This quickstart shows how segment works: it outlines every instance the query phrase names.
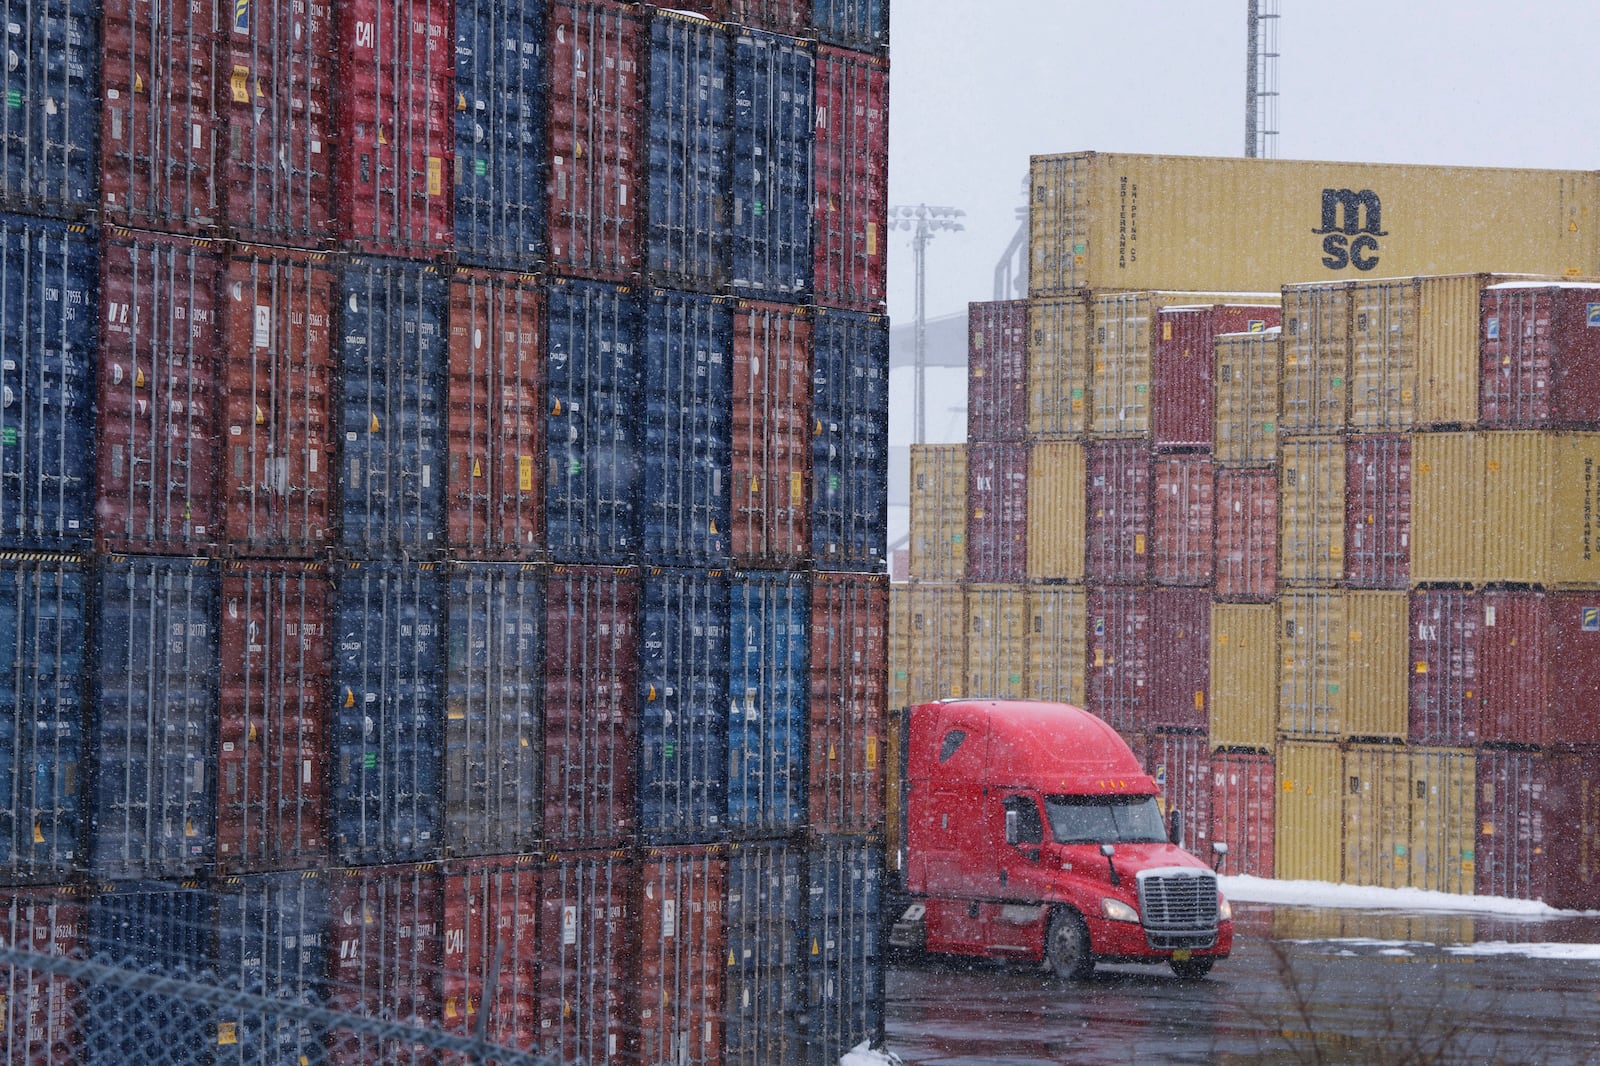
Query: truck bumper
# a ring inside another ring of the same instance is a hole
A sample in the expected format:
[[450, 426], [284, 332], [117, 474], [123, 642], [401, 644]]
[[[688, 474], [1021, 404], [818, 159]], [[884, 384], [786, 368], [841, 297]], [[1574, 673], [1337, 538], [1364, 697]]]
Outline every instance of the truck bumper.
[[[1151, 948], [1142, 926], [1134, 923], [1113, 921], [1102, 918], [1086, 918], [1092, 949], [1096, 957], [1105, 961], [1116, 961], [1160, 963], [1171, 959], [1175, 954], [1174, 950]], [[1231, 954], [1233, 925], [1230, 920], [1219, 925], [1215, 942], [1211, 947], [1191, 949], [1189, 955], [1224, 958]]]

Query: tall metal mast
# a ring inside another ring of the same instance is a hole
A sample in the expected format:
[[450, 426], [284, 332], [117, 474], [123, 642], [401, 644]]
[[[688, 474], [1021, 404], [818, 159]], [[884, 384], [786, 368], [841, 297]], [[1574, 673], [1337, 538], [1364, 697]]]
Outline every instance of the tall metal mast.
[[1278, 98], [1277, 62], [1279, 58], [1278, 29], [1280, 18], [1278, 0], [1247, 0], [1247, 54], [1245, 120], [1245, 153], [1247, 157], [1276, 158], [1278, 130], [1277, 102]]
[[925, 290], [927, 245], [938, 231], [963, 231], [964, 225], [956, 220], [965, 216], [965, 210], [921, 204], [914, 206], [896, 206], [889, 209], [888, 228], [912, 230], [915, 272], [914, 393], [914, 443], [925, 443], [926, 299]]

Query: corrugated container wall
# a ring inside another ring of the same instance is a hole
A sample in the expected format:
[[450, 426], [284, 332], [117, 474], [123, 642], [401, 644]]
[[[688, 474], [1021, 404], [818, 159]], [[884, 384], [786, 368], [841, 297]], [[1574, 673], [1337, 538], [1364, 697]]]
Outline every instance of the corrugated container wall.
[[93, 754], [93, 807], [90, 819], [90, 872], [99, 879], [187, 876], [215, 858], [216, 783], [214, 773], [217, 709], [217, 570], [205, 560], [111, 557], [100, 562], [98, 612], [93, 648], [95, 664], [95, 711], [88, 744]]
[[999, 302], [974, 302], [968, 304], [968, 412], [966, 436], [969, 442], [1016, 442], [1024, 440], [1026, 413], [1028, 305], [1025, 300]]
[[635, 942], [639, 870], [626, 858], [616, 853], [573, 853], [555, 857], [540, 870], [538, 1051], [559, 1062], [605, 1066], [634, 1061], [638, 1033], [630, 1016], [630, 942]]
[[1154, 315], [1160, 302], [1149, 292], [1098, 293], [1090, 298], [1090, 311], [1093, 328], [1090, 343], [1090, 428], [1094, 434], [1109, 437], [1147, 437], [1150, 429]]
[[449, 544], [464, 556], [483, 559], [536, 557], [544, 547], [545, 464], [544, 447], [544, 290], [528, 275], [457, 269], [449, 283], [447, 536]]
[[1415, 422], [1419, 398], [1419, 350], [1420, 287], [1417, 279], [1359, 281], [1351, 285], [1350, 362], [1350, 429], [1363, 432], [1409, 430]]
[[444, 796], [443, 825], [444, 847], [450, 855], [490, 855], [532, 852], [539, 844], [543, 664], [541, 657], [545, 616], [544, 589], [539, 570], [530, 564], [456, 562], [450, 567], [448, 591], [448, 647], [444, 699], [443, 748]]
[[1282, 329], [1270, 329], [1260, 333], [1219, 335], [1215, 342], [1215, 418], [1214, 449], [1216, 461], [1225, 466], [1266, 465], [1276, 461], [1281, 377]]
[[8, 553], [0, 557], [0, 647], [10, 648], [16, 667], [0, 690], [0, 884], [65, 883], [81, 865], [79, 847], [82, 832], [87, 763], [85, 708], [80, 686], [88, 638], [88, 593], [82, 564], [76, 557]]
[[1160, 732], [1148, 736], [1144, 752], [1144, 763], [1161, 791], [1160, 808], [1165, 817], [1175, 810], [1182, 811], [1183, 833], [1177, 843], [1195, 855], [1209, 858], [1213, 857], [1210, 845], [1213, 823], [1212, 808], [1213, 786], [1210, 749], [1205, 733]]
[[100, 289], [98, 235], [85, 227], [20, 216], [0, 215], [0, 387], [9, 400], [0, 410], [0, 542], [9, 547], [66, 548], [84, 547], [93, 530], [93, 449], [88, 446], [95, 402], [93, 376], [98, 338]]
[[431, 266], [403, 261], [360, 258], [345, 261], [341, 286], [342, 324], [340, 357], [342, 545], [357, 555], [431, 552], [442, 542], [445, 428], [447, 284]]
[[1345, 579], [1350, 587], [1403, 589], [1407, 586], [1410, 572], [1411, 546], [1411, 494], [1412, 448], [1409, 434], [1365, 434], [1346, 437], [1345, 516]]
[[1152, 367], [1151, 439], [1156, 449], [1212, 448], [1214, 441], [1215, 404], [1214, 359], [1215, 338], [1219, 335], [1262, 332], [1280, 325], [1281, 312], [1277, 306], [1210, 306], [1169, 306], [1157, 312]]
[[[328, 878], [317, 870], [225, 878], [211, 883], [216, 899], [216, 971], [222, 986], [254, 995], [323, 1006], [330, 960]], [[220, 1011], [218, 1037], [230, 1035], [238, 1042], [229, 1045], [214, 1039], [213, 1064], [316, 1061], [323, 1052], [322, 1028], [287, 1011], [266, 1014]]]
[[814, 47], [810, 42], [754, 31], [743, 31], [733, 40], [733, 157], [743, 163], [733, 168], [731, 258], [733, 291], [754, 299], [798, 300], [809, 295], [812, 277], [812, 182]]
[[[76, 980], [46, 971], [9, 967], [0, 985], [4, 999], [0, 1004], [0, 1050], [6, 1062], [24, 1066], [44, 1066], [73, 1060], [79, 1046], [80, 1006], [85, 994]], [[71, 886], [58, 885], [42, 891], [0, 892], [0, 945], [59, 958], [82, 957], [88, 930], [87, 915], [80, 891]]]
[[[436, 985], [442, 956], [444, 907], [442, 876], [433, 865], [370, 866], [334, 872], [330, 888], [329, 943], [329, 1009], [372, 1019], [404, 1019], [407, 1025], [436, 1030], [441, 1024], [441, 1008]], [[360, 1066], [399, 1064], [419, 1066], [431, 1060], [431, 1052], [402, 1038], [352, 1026], [331, 1032], [325, 1053], [332, 1061]]]
[[335, 389], [332, 359], [339, 295], [335, 270], [322, 254], [235, 245], [223, 268], [220, 304], [222, 351], [219, 399], [223, 432], [221, 467], [217, 480], [221, 510], [222, 539], [234, 550], [257, 555], [311, 555], [334, 538], [332, 506], [337, 448], [331, 406]]
[[1157, 455], [1153, 462], [1153, 494], [1151, 552], [1151, 575], [1156, 584], [1207, 586], [1213, 584], [1217, 532], [1214, 465], [1209, 455]]
[[337, 746], [333, 785], [334, 829], [339, 859], [350, 864], [427, 861], [441, 855], [442, 746], [441, 682], [444, 672], [442, 633], [445, 600], [442, 576], [433, 565], [389, 561], [344, 564], [335, 575], [335, 649], [331, 721]]
[[151, 229], [198, 232], [216, 223], [219, 215], [216, 86], [220, 30], [218, 5], [204, 0], [155, 0], [147, 5], [130, 0], [109, 0], [101, 8], [99, 208], [103, 222]]
[[1094, 441], [1086, 446], [1087, 488], [1086, 573], [1089, 580], [1110, 583], [1143, 584], [1150, 576], [1149, 538], [1151, 526], [1153, 457], [1141, 440]]
[[644, 504], [642, 518], [642, 552], [650, 563], [679, 566], [726, 566], [730, 558], [732, 430], [733, 310], [726, 298], [658, 290], [651, 294], [646, 310], [643, 386], [644, 427], [642, 435]]
[[1097, 715], [1125, 736], [1148, 729], [1151, 701], [1151, 645], [1154, 623], [1150, 592], [1141, 588], [1107, 586], [1088, 589], [1088, 656], [1085, 709]]
[[1334, 586], [1344, 578], [1345, 570], [1346, 494], [1346, 457], [1343, 437], [1286, 438], [1281, 445], [1279, 466], [1280, 522], [1279, 579], [1285, 585]]
[[623, 844], [638, 827], [635, 805], [639, 722], [635, 709], [640, 665], [638, 654], [641, 590], [639, 574], [631, 568], [556, 567], [547, 578], [544, 639], [543, 838], [553, 848], [608, 846]]
[[1347, 664], [1348, 627], [1345, 595], [1338, 591], [1314, 591], [1286, 592], [1278, 598], [1279, 626], [1280, 685], [1278, 703], [1278, 730], [1283, 735], [1334, 740], [1343, 734], [1347, 689]]
[[1, 83], [9, 101], [16, 101], [0, 115], [0, 201], [8, 208], [35, 214], [72, 217], [97, 206], [99, 102], [96, 97], [100, 56], [100, 4], [89, 0], [68, 0], [8, 10], [8, 63]]
[[334, 158], [335, 30], [332, 4], [237, 3], [220, 5], [217, 94], [222, 222], [233, 239], [320, 249], [334, 234]]
[[1029, 447], [1024, 444], [977, 443], [967, 445], [968, 503], [966, 578], [974, 582], [1020, 582], [1026, 579], [1027, 555]]
[[1025, 697], [1028, 634], [1027, 587], [1020, 585], [971, 583], [967, 586], [965, 600], [967, 621], [964, 644], [966, 651], [966, 692], [971, 698], [1016, 699]]
[[1354, 283], [1291, 284], [1283, 287], [1283, 312], [1280, 429], [1287, 434], [1334, 434], [1343, 432], [1349, 425], [1349, 379], [1351, 367], [1351, 339], [1354, 320]]
[[887, 296], [888, 150], [889, 67], [887, 58], [826, 46], [817, 50], [813, 183], [814, 297], [820, 304], [869, 312], [881, 311]]
[[1284, 741], [1278, 745], [1276, 763], [1278, 786], [1275, 805], [1274, 876], [1283, 879], [1300, 879], [1339, 882], [1341, 875], [1343, 846], [1342, 829], [1344, 791], [1343, 754], [1338, 744]]
[[[1478, 736], [1482, 743], [1508, 743], [1542, 747], [1551, 738], [1553, 682], [1549, 656], [1551, 638], [1550, 600], [1542, 590], [1485, 589], [1478, 596], [1482, 608], [1478, 655]], [[1562, 662], [1563, 671], [1574, 669], [1570, 657]]]
[[1269, 877], [1274, 875], [1274, 846], [1276, 787], [1274, 756], [1270, 753], [1233, 753], [1215, 752], [1211, 758], [1213, 788], [1211, 800], [1212, 840], [1228, 844], [1229, 850], [1219, 866], [1224, 874]]
[[1600, 745], [1600, 709], [1596, 706], [1595, 695], [1600, 689], [1600, 597], [1593, 588], [1584, 592], [1548, 596], [1550, 630], [1545, 645], [1549, 675], [1552, 685], [1546, 728], [1547, 743], [1562, 745]]
[[1464, 590], [1417, 590], [1410, 594], [1409, 697], [1410, 716], [1409, 739], [1414, 744], [1449, 745], [1472, 745], [1479, 738], [1480, 673], [1478, 663], [1483, 608], [1474, 594]]
[[1412, 753], [1407, 748], [1390, 745], [1351, 745], [1344, 754], [1344, 770], [1349, 786], [1343, 801], [1344, 846], [1343, 877], [1348, 883], [1393, 888], [1409, 887], [1412, 879], [1411, 830]]
[[1091, 324], [1088, 298], [1079, 294], [1058, 298], [1037, 298], [1028, 300], [1029, 331], [1027, 349], [1027, 433], [1034, 439], [1074, 437], [1088, 432], [1091, 410], [1089, 402]]
[[545, 130], [545, 0], [455, 0], [454, 250], [464, 263], [526, 271], [544, 253], [546, 192], [543, 165]]
[[640, 53], [646, 45], [645, 15], [633, 5], [606, 0], [547, 0], [547, 188], [548, 261], [558, 274], [624, 281], [642, 268], [642, 230], [641, 201], [647, 102]]
[[1205, 730], [1209, 723], [1209, 699], [1211, 667], [1211, 597], [1204, 588], [1157, 588], [1149, 591], [1150, 617], [1148, 726], [1154, 729]]
[[1544, 808], [1544, 821], [1548, 856], [1546, 863], [1547, 888], [1544, 900], [1553, 907], [1567, 909], [1593, 909], [1600, 905], [1600, 752], [1592, 747], [1546, 753], [1547, 784]]
[[106, 230], [101, 253], [103, 329], [98, 364], [97, 438], [97, 521], [100, 550], [176, 554], [204, 552], [218, 539], [218, 518], [213, 486], [222, 437], [214, 406], [215, 380], [221, 366], [217, 298], [223, 263], [213, 242], [123, 230]]
[[667, 286], [715, 291], [726, 283], [728, 267], [729, 213], [728, 196], [732, 181], [731, 128], [727, 118], [730, 97], [728, 37], [722, 26], [672, 11], [656, 11], [650, 23], [648, 137], [648, 223], [645, 264], [652, 282]]
[[[1085, 152], [1031, 158], [1030, 296], [1055, 295], [1083, 289], [1177, 289], [1249, 292], [1275, 289], [1286, 280], [1357, 280], [1374, 272], [1391, 277], [1496, 269], [1565, 275], [1592, 274], [1600, 260], [1600, 176], [1592, 171], [1525, 170], [1335, 162], [1189, 157]], [[1463, 201], [1481, 205], [1481, 211], [1460, 212]]]
[[884, 317], [816, 308], [813, 322], [812, 463], [812, 502], [810, 519], [813, 563], [831, 569], [882, 572], [887, 558], [889, 323]]
[[1218, 600], [1230, 602], [1270, 602], [1276, 593], [1278, 575], [1279, 499], [1277, 475], [1273, 468], [1218, 469], [1215, 473], [1215, 577], [1213, 592]]
[[648, 853], [640, 869], [641, 897], [637, 914], [639, 942], [636, 975], [640, 1062], [663, 1063], [675, 1062], [721, 1063], [723, 1040], [723, 998], [726, 904], [728, 861], [717, 849], [676, 849]]
[[793, 831], [805, 822], [807, 778], [806, 752], [810, 607], [807, 582], [801, 574], [748, 572], [733, 575], [730, 586], [728, 821], [733, 834], [773, 836]]
[[326, 718], [331, 682], [332, 631], [330, 576], [322, 563], [233, 561], [226, 565], [221, 580], [217, 819], [217, 863], [222, 869], [237, 872], [321, 868], [328, 857], [326, 783], [332, 768]]
[[886, 705], [887, 644], [889, 620], [889, 588], [885, 576], [815, 572], [811, 580], [809, 744], [808, 824], [817, 832], [866, 834], [878, 831], [884, 823], [884, 753], [879, 745], [887, 730]]
[[913, 445], [910, 450], [911, 505], [911, 533], [908, 557], [908, 570], [913, 580], [958, 581], [965, 577], [967, 558], [967, 532], [968, 450], [966, 445]]
[[807, 1012], [806, 1050], [808, 1066], [833, 1066], [854, 1047], [877, 1038], [884, 1026], [884, 965], [879, 946], [885, 854], [880, 846], [860, 838], [815, 838], [807, 854], [809, 893], [808, 931], [810, 944], [805, 1001]]
[[1474, 887], [1477, 894], [1519, 899], [1542, 899], [1546, 897], [1546, 875], [1553, 861], [1547, 850], [1545, 796], [1549, 780], [1545, 755], [1536, 751], [1480, 748], [1476, 758], [1478, 831], [1475, 843], [1476, 878]]
[[1600, 419], [1600, 285], [1553, 285], [1528, 282], [1511, 282], [1485, 287], [1482, 299], [1482, 356], [1480, 386], [1480, 423], [1486, 428], [1593, 427]]
[[624, 563], [638, 551], [640, 510], [639, 425], [641, 379], [636, 362], [641, 324], [639, 302], [629, 288], [589, 282], [554, 281], [548, 289], [546, 439], [548, 470], [546, 492], [547, 543], [553, 560], [578, 563]]
[[811, 24], [815, 29], [820, 39], [848, 47], [865, 50], [885, 48], [888, 44], [890, 9], [889, 0], [812, 0]]
[[1026, 698], [1083, 705], [1085, 699], [1086, 631], [1086, 595], [1082, 585], [1034, 586], [1027, 590], [1027, 642]]
[[337, 98], [338, 143], [335, 203], [339, 234], [353, 247], [367, 253], [420, 256], [447, 250], [453, 245], [454, 156], [455, 134], [452, 106], [456, 103], [454, 38], [456, 28], [453, 0], [411, 0], [404, 7], [375, 0], [349, 0], [336, 6], [339, 92]]
[[705, 14], [737, 24], [793, 36], [803, 35], [809, 23], [813, 0], [695, 0], [693, 7]]
[[445, 1031], [464, 1037], [479, 1037], [502, 1047], [533, 1048], [538, 1042], [538, 978], [540, 946], [537, 937], [540, 875], [535, 855], [519, 855], [514, 857], [472, 860], [446, 872], [443, 878], [443, 953], [439, 992]]
[[809, 529], [813, 326], [809, 310], [796, 305], [742, 302], [735, 312], [733, 354], [732, 557], [737, 566], [793, 566], [807, 561], [812, 543]]
[[644, 575], [639, 641], [638, 711], [639, 780], [637, 787], [640, 835], [652, 843], [718, 840], [726, 832], [729, 717], [725, 706], [729, 672], [729, 591], [727, 577], [715, 571], [653, 569]]
[[1346, 681], [1350, 693], [1344, 708], [1344, 734], [1349, 737], [1376, 738], [1397, 741], [1408, 738], [1407, 647], [1408, 605], [1406, 595], [1399, 591], [1346, 591], [1347, 636]]
[[1076, 441], [1035, 441], [1028, 446], [1027, 505], [1026, 541], [1027, 549], [1026, 577], [1030, 580], [1082, 580], [1085, 572], [1086, 526], [1086, 475], [1084, 446]]
[[729, 1066], [799, 1066], [804, 1047], [800, 1029], [803, 1002], [800, 981], [803, 971], [802, 941], [808, 924], [802, 910], [806, 888], [802, 888], [801, 853], [785, 841], [736, 844], [730, 850], [727, 895], [727, 972], [724, 996], [726, 1016], [725, 1063]]
[[1476, 757], [1473, 749], [1411, 747], [1412, 794], [1410, 848], [1412, 888], [1468, 895], [1474, 890], [1476, 875]]
[[1277, 610], [1273, 605], [1239, 605], [1216, 603], [1211, 606], [1211, 648], [1209, 737], [1215, 749], [1245, 749], [1270, 752], [1275, 744], [1277, 722], [1278, 678]]
[[906, 589], [907, 638], [908, 646], [905, 706], [965, 695], [966, 585], [913, 584]]

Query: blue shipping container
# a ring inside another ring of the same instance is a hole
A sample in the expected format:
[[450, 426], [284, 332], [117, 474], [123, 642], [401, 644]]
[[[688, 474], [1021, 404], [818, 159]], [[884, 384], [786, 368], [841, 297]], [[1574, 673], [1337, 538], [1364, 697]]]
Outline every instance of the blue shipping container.
[[657, 290], [648, 305], [645, 347], [645, 383], [643, 556], [649, 563], [672, 566], [726, 566], [730, 560], [732, 429], [732, 346], [733, 310], [728, 299]]
[[725, 833], [728, 724], [723, 702], [728, 688], [728, 641], [729, 607], [727, 578], [714, 571], [658, 570], [645, 575], [639, 674], [640, 710], [639, 830], [653, 843], [715, 842]]
[[94, 399], [94, 368], [99, 282], [98, 239], [92, 228], [20, 216], [0, 214], [0, 389], [7, 401], [0, 405], [0, 546], [68, 550], [87, 545], [92, 530], [94, 449], [89, 447]]
[[797, 1066], [805, 1060], [798, 1014], [803, 1010], [800, 984], [803, 892], [798, 851], [783, 841], [734, 844], [729, 855], [725, 925], [729, 968], [725, 984], [725, 1066]]
[[813, 320], [813, 470], [811, 527], [813, 556], [818, 568], [881, 573], [886, 564], [889, 346], [888, 321], [881, 316], [818, 309]]
[[5, 7], [6, 61], [3, 68], [4, 106], [0, 108], [0, 155], [3, 159], [3, 183], [0, 199], [9, 206], [35, 214], [71, 215], [96, 206], [100, 115], [98, 95], [100, 4], [98, 0], [9, 0]]
[[0, 648], [8, 650], [13, 666], [0, 686], [0, 884], [54, 883], [67, 881], [77, 868], [84, 731], [84, 711], [81, 682], [86, 642], [86, 585], [81, 562], [74, 557], [12, 555], [0, 558]]
[[637, 360], [640, 308], [630, 288], [553, 278], [549, 286], [547, 318], [548, 462], [546, 522], [548, 547], [555, 561], [575, 563], [626, 563], [639, 547], [639, 406], [641, 371]]
[[215, 860], [216, 779], [212, 770], [217, 719], [217, 613], [219, 574], [216, 567], [201, 559], [107, 556], [101, 569], [95, 643], [96, 701], [90, 744], [94, 762], [94, 787], [90, 829], [90, 872], [98, 879], [163, 878], [189, 876]]
[[889, 38], [890, 0], [812, 0], [812, 25], [819, 39], [828, 43], [863, 51], [875, 51], [887, 47]]
[[392, 562], [346, 563], [336, 577], [336, 648], [333, 675], [334, 720], [337, 749], [333, 798], [335, 830], [340, 858], [353, 865], [436, 860], [440, 855], [440, 822], [442, 721], [439, 684], [443, 670], [443, 580], [434, 565]]
[[447, 284], [430, 264], [360, 257], [347, 262], [343, 273], [340, 369], [342, 376], [342, 543], [348, 550], [370, 556], [429, 551], [441, 543], [444, 493], [445, 395]]
[[796, 300], [809, 294], [812, 274], [812, 243], [811, 239], [814, 54], [807, 41], [747, 30], [734, 39], [732, 267], [734, 292], [750, 298]]
[[722, 26], [672, 11], [658, 11], [651, 22], [647, 266], [652, 278], [665, 285], [689, 288], [716, 288], [727, 278], [728, 202], [731, 189], [727, 35]]
[[801, 574], [751, 571], [733, 575], [730, 584], [729, 659], [729, 753], [728, 812], [731, 831], [748, 836], [773, 836], [800, 828], [805, 820], [809, 626], [808, 584]]
[[880, 846], [850, 838], [815, 838], [808, 853], [809, 910], [808, 925], [807, 1044], [810, 1066], [832, 1066], [849, 1050], [865, 1040], [878, 1041], [883, 1033], [883, 970], [879, 939], [884, 853]]
[[456, 157], [455, 250], [465, 263], [524, 271], [531, 268], [543, 251], [545, 184], [541, 169], [544, 138], [543, 47], [545, 24], [543, 0], [456, 0]]
[[[226, 879], [216, 884], [216, 969], [221, 986], [255, 996], [318, 1007], [325, 1007], [329, 936], [328, 885], [319, 871], [304, 871]], [[262, 1066], [323, 1061], [323, 1029], [286, 1010], [268, 1013], [220, 1008], [218, 1012], [212, 1066]]]
[[543, 674], [542, 643], [544, 599], [540, 568], [527, 564], [457, 563], [452, 568], [449, 586], [449, 646], [445, 732], [445, 847], [451, 855], [506, 855], [535, 851], [540, 837], [541, 701]]

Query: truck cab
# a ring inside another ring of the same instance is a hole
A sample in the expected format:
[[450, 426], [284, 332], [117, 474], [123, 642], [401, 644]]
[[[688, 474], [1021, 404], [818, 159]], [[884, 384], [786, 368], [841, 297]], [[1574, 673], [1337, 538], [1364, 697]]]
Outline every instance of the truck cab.
[[1114, 729], [1086, 711], [1066, 704], [1013, 700], [945, 700], [909, 708], [902, 747], [903, 872], [907, 901], [889, 933], [892, 948], [1041, 962], [1062, 977], [1084, 979], [1099, 961], [1166, 963], [1181, 977], [1200, 978], [1231, 951], [1232, 919], [1212, 868], [1172, 842], [1180, 833], [1162, 823], [1158, 787]]

